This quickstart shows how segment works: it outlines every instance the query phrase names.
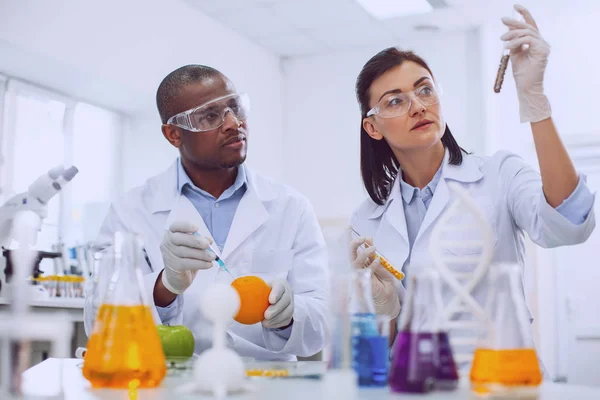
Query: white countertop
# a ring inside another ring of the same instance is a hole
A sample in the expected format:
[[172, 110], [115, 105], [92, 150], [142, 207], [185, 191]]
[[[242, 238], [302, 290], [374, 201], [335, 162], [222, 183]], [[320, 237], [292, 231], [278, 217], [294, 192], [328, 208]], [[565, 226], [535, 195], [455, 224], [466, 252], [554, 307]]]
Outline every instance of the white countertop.
[[[51, 396], [57, 394], [59, 389], [58, 384], [61, 370], [63, 375], [64, 400], [130, 399], [130, 395], [127, 390], [91, 390], [89, 384], [82, 376], [81, 369], [82, 360], [72, 359], [49, 359], [25, 371], [23, 375], [24, 389], [26, 393], [32, 395]], [[259, 378], [251, 381], [257, 385], [256, 391], [243, 395], [231, 397], [237, 399], [310, 400], [331, 399], [336, 397], [330, 393], [325, 393], [324, 384], [322, 380], [296, 379], [277, 379]], [[538, 400], [600, 400], [600, 388], [591, 388], [560, 384], [545, 383], [541, 386]], [[471, 393], [467, 388], [449, 392], [436, 392], [426, 395], [403, 395], [390, 393], [388, 388], [380, 389], [361, 389], [358, 393], [358, 399], [364, 399], [375, 400], [420, 398], [430, 400], [448, 400], [471, 399]], [[135, 398], [139, 400], [148, 399], [156, 400], [177, 398], [177, 400], [209, 398], [197, 395], [183, 395], [175, 392], [175, 388], [190, 381], [190, 374], [185, 372], [183, 376], [167, 376], [160, 388], [139, 390]]]
[[[65, 309], [84, 309], [85, 298], [72, 298], [50, 297], [52, 298], [35, 300], [30, 302], [30, 305], [34, 307], [60, 308]], [[8, 299], [0, 297], [0, 305], [9, 305], [10, 303]]]

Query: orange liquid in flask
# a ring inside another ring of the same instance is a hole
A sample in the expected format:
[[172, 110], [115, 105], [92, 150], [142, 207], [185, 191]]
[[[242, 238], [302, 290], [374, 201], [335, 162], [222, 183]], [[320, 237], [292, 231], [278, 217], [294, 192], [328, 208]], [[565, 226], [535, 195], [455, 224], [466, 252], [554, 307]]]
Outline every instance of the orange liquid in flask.
[[89, 340], [83, 368], [83, 376], [89, 380], [94, 388], [150, 388], [158, 386], [166, 375], [166, 365], [164, 355], [156, 327], [149, 307], [144, 305], [128, 306], [104, 304], [99, 310], [92, 335]]
[[541, 384], [542, 378], [536, 353], [534, 349], [506, 349], [501, 350], [483, 349], [476, 349], [470, 376], [472, 389], [477, 393], [485, 394], [491, 391], [490, 386], [501, 385], [505, 387], [517, 387], [521, 386], [530, 387], [535, 387]]

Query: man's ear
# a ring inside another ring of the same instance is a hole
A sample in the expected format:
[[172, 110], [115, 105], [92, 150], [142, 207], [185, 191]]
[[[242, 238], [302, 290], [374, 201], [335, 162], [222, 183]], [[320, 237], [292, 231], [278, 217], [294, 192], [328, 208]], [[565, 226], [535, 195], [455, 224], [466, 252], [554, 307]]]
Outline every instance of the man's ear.
[[181, 133], [179, 128], [173, 125], [163, 124], [161, 127], [162, 132], [164, 137], [168, 140], [170, 144], [177, 148], [181, 147]]

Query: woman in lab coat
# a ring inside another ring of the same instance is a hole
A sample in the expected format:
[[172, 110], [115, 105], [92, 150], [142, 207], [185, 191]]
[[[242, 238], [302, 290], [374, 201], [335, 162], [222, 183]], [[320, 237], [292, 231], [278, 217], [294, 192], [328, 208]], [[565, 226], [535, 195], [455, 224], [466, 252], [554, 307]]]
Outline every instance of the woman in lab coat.
[[[378, 313], [396, 317], [399, 313], [405, 288], [370, 257], [377, 248], [393, 265], [411, 274], [423, 266], [432, 265], [429, 243], [432, 230], [451, 200], [447, 182], [456, 182], [468, 191], [485, 215], [493, 231], [493, 263], [506, 262], [524, 265], [525, 255], [524, 231], [537, 244], [546, 248], [582, 243], [589, 237], [595, 226], [593, 207], [594, 197], [586, 185], [585, 176], [577, 173], [553, 123], [550, 105], [544, 93], [543, 76], [551, 48], [540, 34], [530, 12], [519, 6], [514, 7], [524, 18], [524, 22], [506, 18], [502, 21], [510, 30], [500, 38], [511, 51], [511, 64], [517, 88], [521, 122], [530, 124], [542, 176], [516, 155], [502, 150], [490, 157], [471, 155], [459, 147], [445, 122], [440, 94], [432, 73], [425, 61], [413, 53], [389, 48], [377, 54], [366, 63], [357, 79], [356, 92], [362, 115], [361, 136], [361, 169], [363, 181], [370, 198], [361, 204], [351, 218], [351, 226], [363, 236], [351, 242], [353, 266], [373, 269], [372, 290]], [[441, 249], [449, 255], [476, 255], [481, 248]], [[473, 264], [453, 265], [456, 271], [468, 272], [475, 268]], [[478, 285], [473, 293], [479, 301], [483, 298], [483, 285]], [[358, 247], [366, 242], [372, 245], [365, 251]], [[469, 215], [464, 215], [464, 224], [468, 224]]]

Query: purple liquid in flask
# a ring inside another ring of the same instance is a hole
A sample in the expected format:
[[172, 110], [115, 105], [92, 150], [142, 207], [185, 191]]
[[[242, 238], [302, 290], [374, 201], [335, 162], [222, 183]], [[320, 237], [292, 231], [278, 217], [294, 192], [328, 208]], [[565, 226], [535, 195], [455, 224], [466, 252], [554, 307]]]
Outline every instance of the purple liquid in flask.
[[437, 337], [433, 334], [420, 332], [416, 333], [404, 331], [398, 333], [394, 346], [388, 383], [393, 392], [419, 393], [425, 393], [430, 391], [434, 388], [436, 373], [436, 357], [435, 353]]
[[449, 340], [448, 334], [445, 332], [438, 332], [437, 335], [436, 351], [437, 355], [436, 366], [436, 379], [435, 388], [439, 390], [453, 390], [457, 388], [459, 378], [457, 370]]

